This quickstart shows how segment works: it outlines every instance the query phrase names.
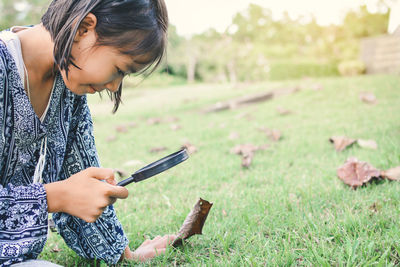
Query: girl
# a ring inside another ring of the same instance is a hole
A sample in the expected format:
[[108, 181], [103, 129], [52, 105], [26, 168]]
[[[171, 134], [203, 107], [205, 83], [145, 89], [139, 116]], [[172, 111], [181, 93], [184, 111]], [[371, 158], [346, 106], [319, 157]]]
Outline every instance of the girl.
[[48, 226], [48, 213], [52, 213], [59, 232], [69, 246], [81, 256], [91, 259], [101, 259], [112, 265], [123, 258], [145, 260], [165, 251], [166, 247], [174, 236], [168, 235], [145, 241], [138, 249], [132, 252], [128, 246], [128, 241], [118, 220], [112, 205], [118, 199], [127, 198], [127, 189], [116, 185], [112, 170], [100, 168], [92, 131], [92, 122], [85, 94], [106, 91], [114, 102], [114, 112], [118, 109], [121, 99], [123, 77], [129, 73], [150, 72], [159, 64], [165, 52], [168, 21], [164, 0], [53, 0], [39, 24], [29, 28], [15, 27], [0, 33], [0, 265], [8, 265], [36, 259], [45, 244]]

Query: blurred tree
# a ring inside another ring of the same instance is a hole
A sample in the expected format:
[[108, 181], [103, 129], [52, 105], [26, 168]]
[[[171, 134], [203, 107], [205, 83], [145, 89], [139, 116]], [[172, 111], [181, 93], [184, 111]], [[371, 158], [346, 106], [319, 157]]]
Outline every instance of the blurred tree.
[[47, 7], [51, 0], [0, 0], [0, 28], [5, 29], [15, 25], [28, 25], [35, 24], [39, 23], [42, 15], [45, 11]]
[[[359, 39], [386, 33], [389, 13], [389, 6], [394, 0], [377, 0], [377, 12], [373, 13], [364, 5], [347, 13], [341, 25], [319, 26], [314, 17], [307, 18], [303, 17], [292, 18], [286, 13], [278, 20], [274, 19], [270, 10], [254, 4], [250, 4], [246, 11], [235, 15], [230, 26], [222, 34], [212, 29], [185, 39], [178, 35], [174, 25], [170, 25], [167, 57], [157, 72], [164, 75], [168, 74], [191, 82], [195, 81], [228, 82], [235, 83], [239, 81], [253, 81], [269, 79], [276, 77], [282, 78], [300, 74], [309, 75], [325, 75], [337, 73], [332, 66], [347, 60], [356, 60], [359, 55]], [[38, 23], [50, 0], [0, 0], [0, 27], [4, 29], [14, 25], [26, 25]]]

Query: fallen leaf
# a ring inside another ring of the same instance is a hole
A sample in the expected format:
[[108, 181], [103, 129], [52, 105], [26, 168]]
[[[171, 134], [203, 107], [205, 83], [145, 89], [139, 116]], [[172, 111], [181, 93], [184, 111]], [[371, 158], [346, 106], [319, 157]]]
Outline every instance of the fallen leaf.
[[246, 118], [246, 117], [251, 115], [250, 114], [249, 112], [242, 112], [240, 113], [235, 116], [235, 119], [239, 119]]
[[241, 165], [243, 168], [247, 168], [250, 167], [250, 166], [252, 162], [252, 160], [254, 156], [253, 152], [252, 154], [247, 155], [243, 155], [242, 157], [242, 161]]
[[189, 154], [190, 155], [196, 152], [197, 152], [198, 149], [195, 146], [188, 142], [187, 142], [181, 146], [181, 149], [184, 149], [185, 148]]
[[260, 127], [259, 130], [263, 132], [272, 140], [276, 142], [280, 140], [282, 135], [282, 134], [279, 130], [275, 129], [271, 129], [263, 127]]
[[368, 163], [366, 162], [362, 162], [355, 158], [349, 158], [342, 166], [337, 169], [337, 174], [340, 179], [346, 184], [350, 186], [354, 189], [366, 183], [375, 177], [376, 178], [380, 177], [381, 172]]
[[377, 149], [378, 145], [377, 145], [376, 141], [372, 140], [368, 140], [358, 139], [357, 142], [358, 145], [363, 148], [376, 149]]
[[274, 141], [278, 141], [280, 140], [282, 135], [280, 131], [276, 129], [273, 129], [270, 134], [270, 138]]
[[177, 124], [171, 124], [170, 126], [171, 130], [175, 131], [181, 129], [181, 126]]
[[282, 115], [287, 115], [292, 113], [293, 112], [289, 110], [279, 106], [278, 108], [277, 106], [277, 111], [280, 115], [284, 116]]
[[237, 114], [235, 117], [235, 119], [240, 119], [253, 120], [253, 117], [251, 113], [249, 112], [244, 112]]
[[155, 118], [149, 118], [147, 121], [147, 122], [149, 125], [153, 125], [161, 123], [161, 118], [157, 118], [157, 117]]
[[334, 144], [335, 149], [339, 152], [344, 150], [346, 148], [350, 146], [356, 142], [358, 140], [350, 138], [343, 136], [334, 136], [330, 138], [329, 141]]
[[226, 217], [227, 216], [227, 212], [223, 209], [222, 210], [222, 215]]
[[170, 116], [172, 117], [167, 117], [165, 120], [170, 123], [179, 121], [179, 118], [178, 117]]
[[108, 136], [106, 139], [107, 142], [111, 142], [116, 140], [116, 136], [114, 135], [110, 135], [112, 136]]
[[143, 162], [139, 160], [131, 160], [126, 162], [122, 165], [127, 166], [132, 166], [139, 165], [143, 164]]
[[377, 213], [378, 213], [379, 209], [378, 205], [375, 201], [369, 208], [372, 212]]
[[132, 128], [136, 127], [137, 125], [137, 123], [135, 122], [132, 122], [128, 123], [128, 126]]
[[127, 127], [124, 125], [120, 125], [116, 126], [116, 131], [122, 133], [128, 132], [127, 131]]
[[392, 168], [385, 171], [382, 171], [381, 174], [382, 177], [390, 180], [394, 180], [399, 181], [400, 179], [400, 166], [397, 167], [393, 168]]
[[168, 148], [165, 147], [164, 146], [160, 147], [154, 147], [150, 149], [150, 153], [156, 153], [164, 151]]
[[252, 160], [254, 156], [254, 152], [258, 150], [262, 150], [266, 149], [266, 146], [257, 146], [250, 144], [240, 144], [242, 145], [238, 145], [231, 149], [231, 153], [237, 154], [242, 156], [242, 167], [247, 168], [251, 165]]
[[362, 101], [369, 104], [376, 104], [377, 102], [377, 100], [374, 94], [370, 92], [361, 92], [359, 96]]
[[311, 89], [317, 91], [319, 91], [323, 89], [323, 86], [320, 84], [313, 84], [315, 85], [311, 86]]
[[231, 149], [231, 153], [237, 154], [240, 155], [248, 155], [253, 153], [259, 149], [258, 146], [257, 146], [250, 144], [240, 144], [242, 145], [237, 145], [233, 148]]
[[57, 247], [59, 246], [55, 245], [51, 250], [51, 252], [57, 253], [61, 251], [63, 250]]
[[183, 240], [184, 240], [196, 234], [202, 234], [202, 229], [207, 218], [209, 212], [213, 204], [207, 201], [200, 198], [197, 202], [194, 207], [187, 216], [182, 225], [175, 239], [172, 243], [172, 246], [175, 247], [182, 244]]
[[114, 172], [121, 178], [126, 177], [127, 175], [126, 171], [119, 169], [114, 169]]
[[227, 137], [231, 140], [234, 140], [239, 138], [240, 137], [239, 133], [235, 132], [231, 132], [229, 136]]

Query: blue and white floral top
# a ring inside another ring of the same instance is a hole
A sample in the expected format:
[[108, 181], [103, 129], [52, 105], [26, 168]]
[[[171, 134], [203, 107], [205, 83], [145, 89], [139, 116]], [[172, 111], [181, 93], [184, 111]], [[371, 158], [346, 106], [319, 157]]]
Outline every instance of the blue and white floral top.
[[[0, 266], [4, 266], [30, 259], [35, 259], [41, 252], [46, 242], [48, 223], [46, 192], [42, 183], [32, 183], [36, 164], [39, 158], [41, 141], [47, 135], [47, 143], [46, 164], [42, 173], [43, 183], [49, 183], [65, 179], [78, 172], [91, 166], [100, 166], [94, 142], [92, 120], [85, 96], [77, 96], [67, 89], [61, 75], [57, 74], [48, 110], [43, 122], [38, 118], [32, 107], [23, 87], [15, 62], [3, 42], [0, 41]], [[110, 264], [118, 261], [128, 243], [120, 223], [117, 219], [113, 207], [109, 206], [95, 223], [87, 223], [80, 219], [65, 213], [54, 213], [53, 217], [58, 231], [71, 248], [83, 257], [93, 259], [101, 259]]]

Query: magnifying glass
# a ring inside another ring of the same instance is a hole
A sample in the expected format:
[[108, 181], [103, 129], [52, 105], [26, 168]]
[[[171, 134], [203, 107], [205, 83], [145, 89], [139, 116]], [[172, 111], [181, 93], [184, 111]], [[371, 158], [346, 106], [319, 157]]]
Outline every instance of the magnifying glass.
[[186, 149], [182, 149], [165, 157], [150, 164], [140, 169], [133, 174], [128, 178], [125, 179], [117, 184], [119, 186], [125, 186], [133, 182], [137, 182], [142, 181], [160, 173], [164, 171], [173, 167], [189, 158], [189, 156]]

